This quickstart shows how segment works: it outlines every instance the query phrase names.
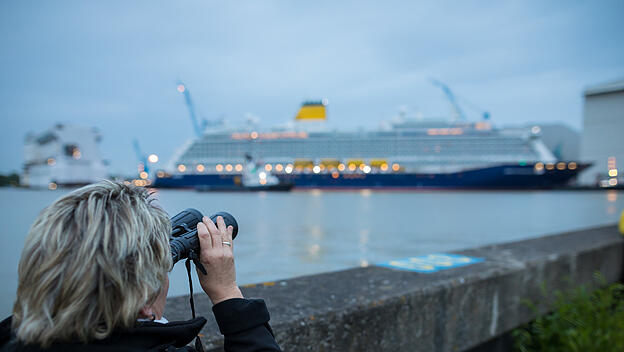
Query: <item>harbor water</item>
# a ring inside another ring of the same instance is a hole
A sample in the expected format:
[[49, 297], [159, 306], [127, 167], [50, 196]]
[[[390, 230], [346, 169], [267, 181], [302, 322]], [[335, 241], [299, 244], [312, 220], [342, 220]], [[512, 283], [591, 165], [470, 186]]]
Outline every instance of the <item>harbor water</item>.
[[[192, 206], [207, 215], [223, 210], [232, 213], [239, 222], [239, 235], [234, 242], [238, 282], [244, 284], [278, 280], [304, 275], [369, 265], [388, 260], [423, 254], [449, 251], [528, 238], [617, 222], [624, 207], [624, 192], [612, 191], [397, 191], [387, 192], [366, 190], [343, 192], [313, 190], [284, 193], [204, 193], [176, 190], [159, 190], [157, 196], [164, 209], [173, 214]], [[3, 225], [2, 236], [0, 277], [3, 283], [0, 289], [0, 316], [10, 314], [17, 286], [17, 267], [22, 247], [29, 228], [40, 210], [69, 190], [48, 191], [6, 188], [0, 190], [0, 220]], [[184, 266], [178, 263], [171, 274], [170, 296], [188, 294], [188, 284]], [[200, 287], [195, 277], [196, 288]]]

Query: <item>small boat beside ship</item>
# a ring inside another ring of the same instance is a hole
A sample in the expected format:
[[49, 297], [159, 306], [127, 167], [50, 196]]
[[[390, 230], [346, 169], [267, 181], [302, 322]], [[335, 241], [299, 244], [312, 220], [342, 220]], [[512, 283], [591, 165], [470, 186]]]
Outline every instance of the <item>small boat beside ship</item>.
[[[196, 191], [233, 191], [248, 192], [269, 191], [286, 192], [291, 190], [294, 185], [292, 182], [281, 180], [273, 174], [264, 171], [262, 163], [255, 162], [251, 156], [247, 155], [245, 164], [241, 175], [234, 175], [231, 181], [225, 178], [226, 182], [214, 182], [195, 186]], [[235, 185], [233, 188], [232, 183]]]

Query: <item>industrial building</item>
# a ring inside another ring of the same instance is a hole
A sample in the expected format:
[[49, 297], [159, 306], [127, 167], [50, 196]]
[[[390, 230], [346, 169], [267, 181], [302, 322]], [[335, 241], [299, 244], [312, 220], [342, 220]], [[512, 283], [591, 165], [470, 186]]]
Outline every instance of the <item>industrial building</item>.
[[617, 186], [621, 187], [624, 182], [623, 172], [624, 166], [624, 79], [616, 81], [589, 87], [584, 91], [584, 117], [580, 156], [582, 161], [593, 163], [592, 167], [582, 173], [580, 183], [587, 185], [599, 185], [603, 187], [612, 187]]

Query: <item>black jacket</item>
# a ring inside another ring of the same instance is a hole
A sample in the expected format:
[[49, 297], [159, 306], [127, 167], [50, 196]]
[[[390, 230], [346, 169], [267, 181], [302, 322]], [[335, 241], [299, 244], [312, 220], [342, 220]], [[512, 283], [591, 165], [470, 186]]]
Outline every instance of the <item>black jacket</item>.
[[[115, 332], [106, 339], [93, 341], [88, 344], [76, 343], [59, 343], [52, 345], [49, 349], [43, 350], [37, 346], [26, 346], [14, 339], [11, 330], [11, 316], [0, 323], [0, 351], [31, 352], [47, 351], [51, 352], [62, 351], [66, 352], [81, 351], [177, 351], [196, 351], [193, 347], [187, 346], [197, 335], [206, 322], [206, 318], [200, 317], [187, 321], [170, 322], [166, 324], [151, 322], [140, 322], [131, 329]], [[247, 352], [256, 351], [281, 351], [275, 340], [269, 324], [269, 313], [263, 300], [257, 299], [230, 299], [217, 304], [212, 308], [220, 330], [224, 337], [224, 345], [225, 351]]]

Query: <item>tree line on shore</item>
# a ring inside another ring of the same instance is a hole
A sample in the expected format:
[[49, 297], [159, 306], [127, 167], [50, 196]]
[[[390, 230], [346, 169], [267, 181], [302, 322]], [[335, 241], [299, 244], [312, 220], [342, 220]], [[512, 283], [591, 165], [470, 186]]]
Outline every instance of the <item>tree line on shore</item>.
[[14, 186], [15, 187], [19, 186], [20, 182], [19, 184], [20, 179], [18, 174], [16, 173], [12, 173], [8, 175], [0, 175], [0, 187]]

